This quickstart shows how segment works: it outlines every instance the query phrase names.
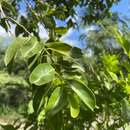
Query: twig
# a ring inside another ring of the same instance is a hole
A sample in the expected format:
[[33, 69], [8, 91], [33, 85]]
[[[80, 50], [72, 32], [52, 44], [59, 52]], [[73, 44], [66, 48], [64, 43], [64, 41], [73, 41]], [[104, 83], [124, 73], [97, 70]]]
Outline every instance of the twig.
[[31, 36], [33, 35], [21, 24], [17, 22], [17, 21], [10, 17], [6, 17], [6, 19], [10, 20], [22, 28]]

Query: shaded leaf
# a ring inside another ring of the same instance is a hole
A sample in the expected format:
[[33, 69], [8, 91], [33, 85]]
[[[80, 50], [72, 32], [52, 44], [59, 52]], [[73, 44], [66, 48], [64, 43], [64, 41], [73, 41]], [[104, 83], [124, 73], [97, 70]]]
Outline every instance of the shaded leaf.
[[79, 58], [82, 57], [83, 53], [82, 53], [80, 48], [74, 47], [71, 49], [71, 57], [75, 58]]
[[0, 125], [3, 129], [4, 130], [16, 130], [14, 126], [12, 125]]
[[7, 22], [5, 18], [1, 18], [0, 20], [0, 24], [7, 32], [9, 28], [8, 27], [9, 24]]
[[122, 109], [122, 117], [126, 120], [124, 121], [128, 121], [129, 123], [130, 119], [130, 106], [129, 102], [125, 99], [123, 99], [121, 103]]
[[70, 56], [70, 51], [72, 47], [70, 45], [60, 42], [52, 42], [54, 43], [49, 43], [48, 45], [48, 49], [49, 49], [55, 52], [59, 53], [63, 55]]
[[49, 89], [50, 89], [49, 85], [43, 85], [45, 86], [40, 86], [37, 90], [33, 98], [33, 107], [35, 111], [36, 112], [37, 112], [42, 108], [44, 103], [45, 103], [45, 96]]
[[44, 16], [42, 20], [45, 25], [45, 27], [50, 29], [55, 28], [56, 24], [54, 18], [51, 16]]
[[16, 14], [15, 9], [11, 4], [8, 3], [10, 2], [6, 2], [5, 0], [1, 2], [2, 7], [4, 10], [12, 12], [14, 14]]

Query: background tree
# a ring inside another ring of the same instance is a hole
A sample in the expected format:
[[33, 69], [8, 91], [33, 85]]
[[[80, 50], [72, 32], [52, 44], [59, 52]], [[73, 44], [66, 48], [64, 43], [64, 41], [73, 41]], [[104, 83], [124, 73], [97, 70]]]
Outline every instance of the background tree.
[[[128, 37], [124, 36], [118, 30], [116, 22], [112, 29], [110, 24], [114, 21], [107, 22], [100, 22], [96, 25], [101, 30], [100, 35], [96, 35], [96, 39], [92, 39], [92, 32], [88, 40], [90, 44], [93, 42], [98, 44], [91, 44], [93, 46], [88, 46], [92, 51], [94, 55], [87, 56], [80, 49], [59, 41], [59, 38], [71, 27], [75, 27], [77, 23], [75, 23], [75, 9], [79, 4], [83, 9], [83, 7], [88, 11], [84, 15], [83, 22], [91, 23], [102, 19], [105, 15], [108, 16], [110, 8], [115, 1], [80, 1], [76, 0], [72, 1], [49, 1], [47, 0], [43, 1], [39, 0], [30, 2], [31, 1], [24, 0], [26, 7], [25, 16], [19, 16], [18, 8], [20, 1], [10, 1], [13, 7], [6, 1], [1, 1], [1, 25], [8, 31], [11, 23], [16, 24], [15, 33], [17, 37], [7, 49], [4, 60], [7, 67], [12, 69], [13, 60], [17, 61], [17, 57], [23, 58], [27, 64], [29, 73], [26, 75], [27, 80], [30, 84], [30, 88], [32, 89], [32, 98], [28, 107], [28, 117], [25, 125], [25, 129], [31, 126], [31, 129], [59, 130], [78, 129], [78, 130], [85, 129], [91, 129], [110, 130], [117, 129], [124, 126], [129, 120], [129, 62], [126, 61], [129, 59], [129, 50]], [[49, 34], [49, 38], [47, 41], [43, 41], [39, 36], [39, 23], [46, 28]], [[66, 27], [57, 27], [56, 22], [57, 19], [66, 21]], [[121, 56], [117, 52], [118, 48], [111, 46], [117, 42], [123, 48]], [[94, 50], [98, 49], [99, 40], [105, 47], [105, 51], [100, 47], [101, 52], [97, 52]], [[8, 126], [1, 126], [7, 130], [11, 127], [14, 129], [18, 129], [14, 126]], [[114, 35], [108, 35], [110, 28]], [[108, 38], [111, 44], [105, 44]], [[22, 37], [18, 36], [22, 34]], [[8, 10], [13, 10], [9, 12]]]

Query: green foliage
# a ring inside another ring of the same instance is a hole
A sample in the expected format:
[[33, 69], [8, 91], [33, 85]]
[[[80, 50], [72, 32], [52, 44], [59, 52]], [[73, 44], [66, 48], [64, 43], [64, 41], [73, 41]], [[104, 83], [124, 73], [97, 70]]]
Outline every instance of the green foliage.
[[7, 48], [4, 60], [5, 64], [6, 65], [7, 65], [15, 58], [17, 51], [23, 43], [23, 39], [22, 42], [20, 38], [16, 38], [12, 44]]
[[[83, 0], [61, 1], [56, 0], [52, 1], [45, 0], [45, 1], [36, 0], [33, 4], [26, 0], [24, 1], [26, 5], [26, 16], [19, 16], [18, 22], [15, 20], [19, 13], [16, 11], [19, 1], [1, 1], [1, 12], [3, 12], [2, 18], [4, 18], [0, 23], [7, 31], [9, 26], [8, 22], [10, 21], [16, 25], [15, 31], [17, 38], [15, 38], [13, 43], [7, 49], [4, 60], [6, 66], [11, 68], [11, 65], [16, 62], [19, 58], [27, 64], [26, 80], [28, 81], [31, 92], [31, 98], [28, 107], [28, 115], [26, 115], [25, 129], [28, 129], [31, 125], [31, 129], [38, 130], [74, 130], [91, 129], [93, 128], [99, 130], [112, 130], [124, 127], [129, 123], [129, 103], [130, 85], [129, 53], [128, 37], [119, 32], [116, 24], [108, 25], [112, 23], [106, 21], [102, 24], [99, 20], [97, 24], [100, 28], [99, 30], [89, 34], [89, 39], [88, 50], [92, 50], [92, 54], [88, 55], [80, 49], [67, 44], [59, 40], [62, 35], [71, 27], [75, 25], [73, 18], [76, 15], [74, 7], [80, 6], [86, 8], [87, 12], [84, 16], [85, 17], [84, 22], [90, 23], [98, 20], [104, 18], [105, 15], [110, 15], [109, 10], [114, 2], [109, 0], [101, 1], [87, 1]], [[50, 38], [46, 41], [42, 41], [39, 35], [39, 22], [48, 32]], [[67, 25], [64, 27], [57, 27], [56, 23], [56, 19], [66, 21]], [[10, 128], [11, 130], [15, 127], [8, 125], [10, 126], [2, 126], [5, 130]], [[9, 13], [8, 9], [9, 5], [14, 5]], [[105, 44], [108, 38], [112, 44]], [[8, 78], [9, 81], [13, 82], [13, 76]], [[115, 43], [119, 44], [121, 48], [119, 46], [113, 47]], [[114, 35], [109, 34], [111, 29]], [[16, 78], [17, 83], [20, 78]], [[3, 7], [7, 6], [7, 8]]]
[[64, 55], [69, 56], [70, 51], [72, 47], [69, 45], [64, 43], [58, 42], [55, 42], [48, 44], [48, 49], [49, 49], [60, 54]]
[[[29, 57], [37, 57], [36, 60], [31, 62], [30, 70], [31, 69], [33, 69], [29, 77], [29, 82], [32, 84], [33, 90], [32, 92], [34, 96], [32, 100], [30, 102], [28, 108], [28, 114], [32, 115], [37, 118], [34, 119], [37, 125], [39, 125], [45, 121], [43, 120], [49, 120], [59, 113], [65, 109], [69, 109], [67, 108], [70, 107], [70, 114], [73, 118], [77, 118], [79, 114], [80, 108], [80, 102], [83, 102], [86, 106], [87, 110], [88, 109], [94, 110], [96, 104], [95, 97], [93, 93], [90, 88], [86, 85], [85, 86], [85, 81], [81, 79], [82, 77], [82, 66], [80, 69], [80, 66], [76, 65], [75, 61], [71, 56], [72, 47], [70, 45], [63, 43], [59, 42], [47, 43], [43, 43], [37, 41], [39, 40], [32, 40], [32, 42], [26, 38], [26, 39], [22, 45], [18, 47], [13, 56], [14, 57], [19, 57], [19, 56], [25, 60], [30, 60]], [[37, 51], [38, 50], [34, 49], [35, 44], [39, 44], [41, 43], [41, 49]], [[9, 55], [8, 50], [6, 53], [5, 60], [7, 55]], [[75, 94], [74, 95], [70, 94], [70, 93], [74, 92]], [[9, 49], [12, 45], [12, 43], [9, 47]], [[72, 73], [74, 77], [71, 77]], [[78, 50], [80, 53], [79, 49], [75, 49]], [[82, 57], [82, 54], [79, 56]], [[76, 77], [80, 77], [81, 78], [76, 78]], [[41, 56], [45, 55], [45, 57]], [[68, 99], [67, 97], [69, 97], [69, 101]], [[29, 44], [29, 46], [26, 45]], [[19, 53], [19, 55], [16, 54]], [[34, 47], [33, 45], [34, 42]], [[76, 58], [77, 60], [77, 55]], [[65, 76], [68, 75], [67, 77]]]
[[1, 127], [5, 130], [17, 130], [12, 126], [14, 125], [1, 125]]
[[107, 55], [103, 56], [102, 60], [104, 65], [108, 71], [115, 72], [117, 72], [119, 70], [118, 63], [119, 65], [118, 56], [116, 55]]
[[92, 110], [94, 110], [95, 106], [95, 98], [93, 94], [89, 88], [80, 82], [76, 81], [71, 81], [69, 82], [71, 89], [72, 87], [72, 89], [79, 97], [85, 104], [87, 106]]
[[70, 109], [71, 117], [75, 118], [78, 117], [80, 111], [79, 106], [79, 99], [75, 96], [77, 95], [74, 95], [70, 94], [68, 98], [69, 98]]
[[20, 49], [22, 56], [26, 58], [29, 58], [40, 52], [42, 48], [40, 47], [42, 47], [40, 43], [39, 44], [36, 38], [37, 37], [31, 37], [33, 38], [30, 38], [26, 41], [23, 43], [23, 45]]
[[47, 63], [43, 63], [45, 64], [40, 64], [35, 68], [30, 76], [29, 80], [31, 81], [29, 82], [38, 86], [48, 83], [54, 79], [55, 75], [55, 71], [53, 67], [49, 64]]
[[52, 94], [49, 99], [48, 102], [47, 106], [46, 107], [47, 116], [49, 117], [53, 116], [60, 111], [63, 107], [65, 103], [65, 98], [64, 100], [65, 96], [64, 98], [65, 95], [63, 93], [63, 88], [59, 87], [55, 88], [55, 89], [52, 93]]
[[115, 37], [120, 46], [123, 48], [126, 55], [130, 56], [130, 45], [128, 40], [127, 40], [125, 36], [122, 35], [124, 34], [121, 34], [117, 29], [113, 29], [115, 30], [113, 31], [115, 35]]

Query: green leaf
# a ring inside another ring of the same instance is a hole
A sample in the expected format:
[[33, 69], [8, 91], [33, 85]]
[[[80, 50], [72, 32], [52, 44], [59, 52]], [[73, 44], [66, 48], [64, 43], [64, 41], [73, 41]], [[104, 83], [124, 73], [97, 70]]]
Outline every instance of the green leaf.
[[55, 17], [49, 16], [44, 16], [42, 20], [46, 28], [52, 29], [55, 28], [56, 24], [54, 18]]
[[54, 43], [49, 43], [48, 45], [48, 49], [52, 50], [53, 51], [61, 54], [66, 56], [70, 56], [70, 51], [72, 47], [70, 45], [60, 42], [52, 42]]
[[77, 95], [69, 95], [69, 99], [70, 109], [70, 113], [72, 118], [76, 118], [79, 114], [80, 111], [79, 106], [79, 101], [77, 97], [75, 96]]
[[123, 64], [122, 63], [123, 67], [125, 67], [128, 72], [130, 73], [130, 63], [127, 61], [126, 60]]
[[125, 87], [125, 89], [126, 93], [130, 95], [130, 85], [127, 84]]
[[24, 42], [25, 40], [26, 39], [17, 38], [15, 39], [14, 39], [13, 43], [7, 48], [4, 59], [4, 60], [6, 67], [14, 58], [15, 57], [18, 50], [19, 48], [20, 50], [20, 48]]
[[44, 121], [45, 117], [45, 109], [42, 109], [37, 118], [38, 125], [39, 125]]
[[47, 114], [48, 117], [53, 116], [62, 109], [65, 103], [64, 99], [63, 88], [59, 87], [58, 87], [56, 88], [55, 88], [49, 99], [48, 103], [46, 108]]
[[125, 54], [129, 56], [130, 58], [130, 46], [129, 42], [123, 34], [120, 33], [122, 32], [120, 32], [116, 29], [114, 27], [113, 31], [114, 29], [114, 32], [116, 40], [120, 46], [124, 49]]
[[14, 14], [16, 14], [15, 9], [10, 3], [10, 2], [7, 1], [7, 3], [5, 0], [1, 2], [2, 7], [4, 10], [12, 12]]
[[3, 129], [4, 130], [16, 130], [16, 127], [15, 129], [13, 125], [0, 125]]
[[34, 112], [33, 105], [33, 101], [31, 99], [28, 104], [28, 114], [32, 114]]
[[130, 106], [129, 102], [125, 99], [123, 99], [121, 103], [122, 109], [122, 116], [126, 121], [130, 122]]
[[74, 68], [82, 72], [85, 72], [85, 70], [83, 66], [84, 65], [78, 64], [74, 64], [73, 63], [72, 68]]
[[70, 80], [69, 82], [70, 86], [72, 89], [79, 97], [85, 104], [85, 105], [91, 109], [93, 111], [95, 107], [96, 103], [94, 94], [93, 93], [88, 87], [83, 84], [81, 83], [83, 82], [79, 82], [75, 80]]
[[9, 24], [9, 22], [8, 24], [5, 18], [1, 18], [0, 20], [0, 24], [7, 32], [9, 28], [8, 29]]
[[117, 75], [115, 73], [108, 71], [110, 72], [108, 72], [114, 81], [119, 82]]
[[[39, 87], [35, 93], [34, 97], [33, 98], [33, 107], [36, 113], [37, 112], [38, 112], [40, 108], [40, 106], [41, 108], [43, 104], [45, 99], [44, 98], [46, 90], [46, 87], [44, 86], [40, 86], [42, 87]], [[48, 86], [47, 85], [47, 87], [48, 87]]]
[[125, 125], [125, 130], [130, 130], [130, 125], [128, 124]]
[[34, 84], [39, 86], [50, 82], [51, 81], [55, 78], [55, 71], [53, 67], [49, 64], [47, 63], [42, 63], [44, 64], [40, 64], [34, 69], [29, 78], [30, 83]]
[[119, 68], [118, 63], [119, 65], [118, 55], [104, 55], [102, 58], [103, 63], [105, 67], [108, 71], [114, 72], [118, 72], [119, 70]]
[[81, 58], [83, 54], [81, 51], [81, 49], [76, 47], [73, 47], [71, 50], [71, 57], [76, 58]]
[[68, 29], [64, 27], [57, 27], [56, 29], [55, 27], [55, 32], [61, 35], [65, 34], [66, 33]]
[[42, 44], [41, 46], [40, 42], [37, 41], [36, 37], [33, 37], [31, 38], [26, 42], [24, 44], [21, 48], [20, 51], [21, 49], [21, 53], [24, 58], [29, 58], [35, 55], [36, 54], [37, 54], [41, 51], [42, 47]]

